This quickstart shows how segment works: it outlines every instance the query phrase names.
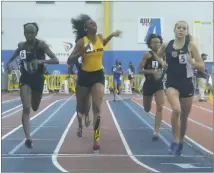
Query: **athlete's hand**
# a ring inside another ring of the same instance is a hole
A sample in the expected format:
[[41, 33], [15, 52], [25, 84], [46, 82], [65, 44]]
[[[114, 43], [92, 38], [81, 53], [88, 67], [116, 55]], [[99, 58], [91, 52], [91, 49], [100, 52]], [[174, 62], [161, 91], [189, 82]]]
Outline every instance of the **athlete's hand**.
[[34, 63], [40, 64], [43, 64], [45, 62], [42, 60], [37, 60], [38, 61]]
[[169, 68], [168, 67], [168, 65], [164, 60], [161, 64], [161, 66], [165, 69]]
[[120, 37], [122, 32], [118, 30], [116, 31], [111, 34], [115, 37]]
[[188, 53], [187, 56], [187, 61], [188, 61], [190, 65], [194, 66], [195, 61], [194, 60], [191, 55], [191, 54]]

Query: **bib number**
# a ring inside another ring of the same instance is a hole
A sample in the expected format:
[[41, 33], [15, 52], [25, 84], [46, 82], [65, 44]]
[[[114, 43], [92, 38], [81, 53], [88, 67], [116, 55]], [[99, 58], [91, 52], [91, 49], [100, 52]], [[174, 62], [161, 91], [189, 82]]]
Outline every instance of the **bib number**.
[[86, 52], [93, 52], [94, 51], [92, 43], [88, 44], [85, 45], [86, 49]]
[[152, 61], [152, 68], [158, 68], [158, 61]]
[[21, 52], [20, 50], [20, 59], [22, 60], [26, 59], [26, 50], [22, 50]]
[[185, 54], [180, 54], [179, 57], [179, 63], [182, 64], [186, 64], [187, 62], [187, 55]]

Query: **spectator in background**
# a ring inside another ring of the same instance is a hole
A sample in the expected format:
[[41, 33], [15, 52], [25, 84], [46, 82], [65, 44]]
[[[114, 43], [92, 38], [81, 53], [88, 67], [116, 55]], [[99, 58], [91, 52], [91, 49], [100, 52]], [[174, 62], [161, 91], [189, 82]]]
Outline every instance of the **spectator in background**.
[[112, 67], [113, 77], [113, 85], [114, 89], [113, 91], [114, 97], [114, 101], [116, 101], [116, 92], [119, 96], [120, 93], [122, 82], [123, 69], [120, 61], [118, 59], [115, 61], [115, 65]]
[[[205, 72], [197, 71], [196, 76], [198, 85], [199, 95], [199, 100], [200, 102], [207, 101], [204, 96], [205, 92], [205, 88], [206, 88], [207, 81], [209, 78], [208, 70], [205, 66]], [[208, 55], [204, 53], [203, 54], [202, 52], [201, 57], [203, 60], [204, 61], [206, 60]]]
[[134, 77], [135, 69], [133, 65], [132, 62], [129, 62], [128, 74], [128, 78], [130, 81], [130, 86], [133, 90], [133, 88]]

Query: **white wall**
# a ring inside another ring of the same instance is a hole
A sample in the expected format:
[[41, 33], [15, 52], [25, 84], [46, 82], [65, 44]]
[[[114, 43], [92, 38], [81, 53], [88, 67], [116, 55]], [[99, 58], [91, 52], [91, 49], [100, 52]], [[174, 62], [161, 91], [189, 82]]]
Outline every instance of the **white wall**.
[[88, 4], [83, 1], [77, 2], [55, 2], [55, 4], [36, 4], [36, 2], [8, 2], [4, 1], [2, 4], [2, 27], [4, 32], [2, 36], [2, 49], [7, 50], [16, 49], [17, 43], [24, 40], [23, 29], [23, 24], [30, 22], [37, 22], [39, 26], [40, 30], [37, 38], [41, 38], [44, 40], [47, 38], [67, 38], [67, 41], [72, 40], [73, 42], [74, 37], [70, 20], [73, 17], [75, 17], [82, 13], [90, 15], [97, 23], [98, 27], [98, 32], [103, 33], [103, 3], [97, 4]]
[[[138, 38], [137, 37], [137, 23], [139, 17], [158, 17], [164, 19], [163, 33], [163, 37], [165, 41], [171, 40], [174, 36], [173, 29], [176, 22], [180, 20], [184, 20], [188, 22], [190, 27], [190, 33], [192, 33], [193, 20], [213, 21], [213, 2], [112, 2], [111, 6], [112, 10], [111, 15], [112, 22], [111, 25], [112, 31], [119, 29], [123, 31], [122, 39], [114, 39], [111, 43], [111, 48], [114, 50], [142, 50], [143, 45], [137, 43]], [[213, 46], [209, 48], [213, 51]]]
[[[2, 50], [9, 50], [17, 48], [17, 43], [24, 40], [23, 31], [23, 24], [32, 21], [37, 22], [40, 28], [38, 37], [45, 40], [51, 38], [55, 39], [62, 38], [66, 38], [73, 41], [74, 40], [74, 36], [72, 32], [72, 27], [70, 21], [71, 18], [83, 13], [89, 14], [98, 24], [98, 32], [103, 33], [103, 4], [88, 4], [83, 1], [77, 2], [62, 2], [58, 1], [53, 4], [46, 5], [36, 4], [36, 2], [4, 2], [2, 4], [2, 27], [4, 32], [2, 36]], [[163, 30], [164, 30], [163, 35], [164, 40], [167, 41], [174, 37], [173, 29], [176, 22], [180, 20], [184, 20], [188, 22], [190, 27], [190, 31], [192, 32], [194, 20], [211, 21], [213, 20], [213, 2], [111, 2], [111, 32], [119, 29], [123, 31], [122, 39], [113, 39], [110, 43], [111, 50], [144, 50], [145, 46], [137, 43], [138, 38], [137, 27], [138, 17], [159, 17], [164, 19]], [[213, 45], [208, 45], [210, 50], [213, 50]]]

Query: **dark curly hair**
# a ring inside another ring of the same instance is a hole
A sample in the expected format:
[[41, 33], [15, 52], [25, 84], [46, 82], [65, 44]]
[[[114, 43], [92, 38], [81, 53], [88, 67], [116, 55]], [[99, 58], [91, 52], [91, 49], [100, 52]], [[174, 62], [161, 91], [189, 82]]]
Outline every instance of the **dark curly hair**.
[[157, 38], [159, 39], [161, 44], [163, 43], [163, 40], [161, 36], [154, 34], [150, 34], [147, 40], [147, 43], [146, 43], [149, 49], [150, 48], [151, 50], [151, 45], [150, 47], [151, 41], [152, 39]]
[[81, 14], [81, 15], [76, 18], [77, 19], [72, 18], [71, 20], [72, 28], [74, 29], [73, 33], [74, 33], [76, 37], [76, 41], [82, 38], [87, 35], [86, 31], [85, 30], [85, 24], [88, 20], [92, 19], [87, 15], [85, 14]]
[[34, 22], [32, 23], [27, 23], [23, 25], [25, 31], [25, 28], [29, 25], [34, 25], [36, 28], [36, 33], [38, 33], [39, 29], [38, 24]]

